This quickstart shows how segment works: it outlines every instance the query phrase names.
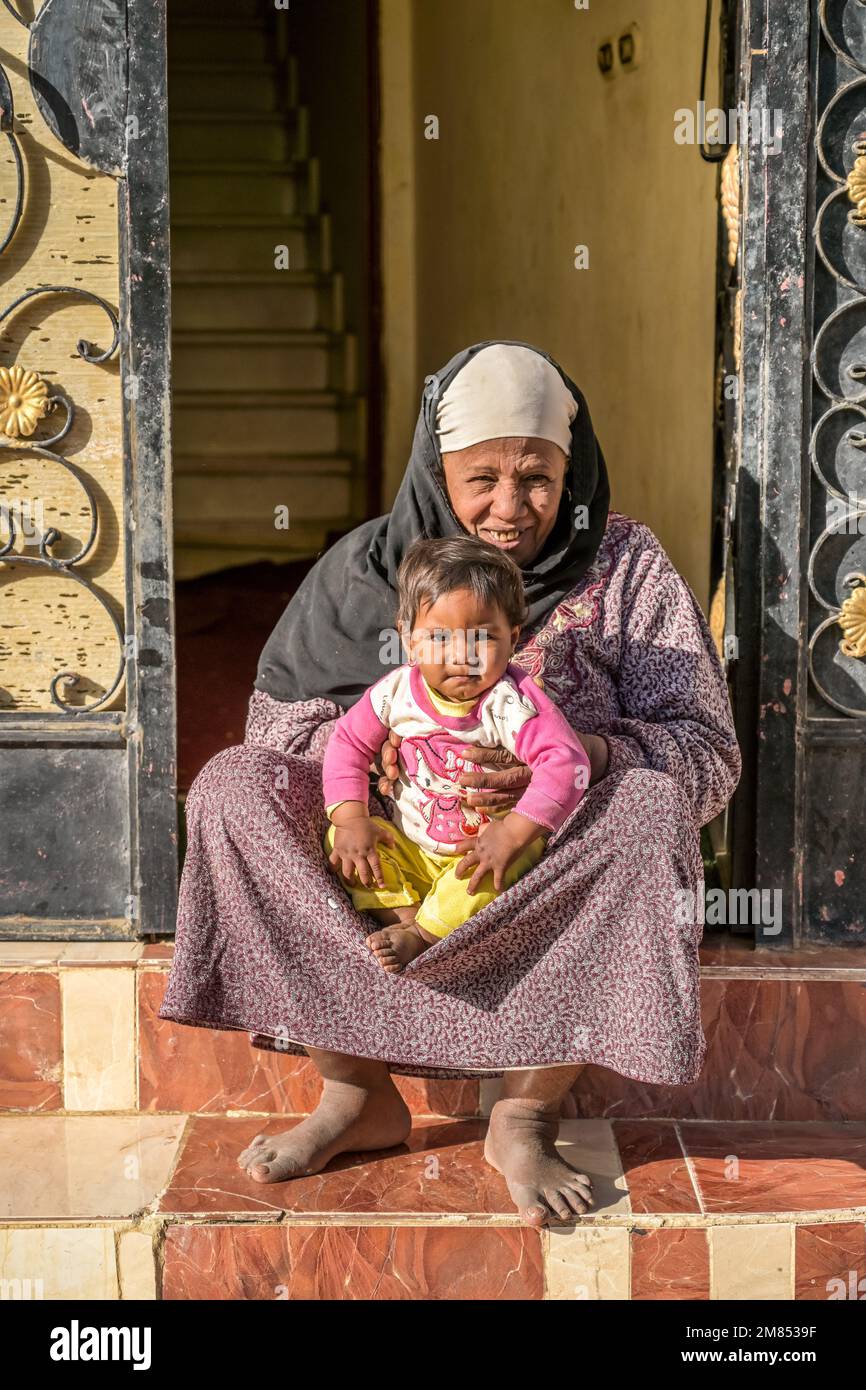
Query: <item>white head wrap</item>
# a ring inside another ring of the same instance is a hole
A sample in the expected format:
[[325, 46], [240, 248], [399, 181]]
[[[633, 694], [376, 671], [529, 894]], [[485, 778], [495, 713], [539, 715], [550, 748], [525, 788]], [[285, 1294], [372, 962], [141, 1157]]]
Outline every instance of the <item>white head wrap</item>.
[[498, 343], [482, 349], [458, 372], [441, 398], [437, 407], [436, 426], [441, 452], [453, 452], [490, 439], [508, 437], [539, 437], [557, 444], [568, 457], [571, 452], [571, 425], [578, 408], [576, 400], [552, 364], [528, 347], [504, 343]]

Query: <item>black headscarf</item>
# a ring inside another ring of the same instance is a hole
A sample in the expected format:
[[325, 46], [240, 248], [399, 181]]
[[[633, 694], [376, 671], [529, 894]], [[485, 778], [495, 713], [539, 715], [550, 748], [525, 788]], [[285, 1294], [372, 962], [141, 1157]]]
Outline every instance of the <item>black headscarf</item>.
[[[437, 405], [453, 378], [476, 353], [505, 339], [478, 343], [455, 355], [439, 373], [426, 379], [410, 460], [390, 513], [363, 523], [327, 550], [303, 580], [263, 649], [255, 686], [278, 700], [291, 702], [324, 697], [348, 710], [388, 670], [382, 661], [383, 633], [394, 629], [397, 603], [396, 574], [402, 557], [414, 540], [466, 534], [448, 501], [436, 428]], [[571, 428], [572, 440], [566, 482], [557, 519], [538, 557], [522, 569], [529, 616], [522, 635], [528, 636], [575, 586], [592, 564], [606, 527], [609, 507], [609, 485], [605, 463], [583, 394], [548, 354], [523, 342], [512, 345], [531, 348], [553, 365], [579, 405]], [[576, 529], [573, 509], [583, 503], [588, 508], [588, 525]]]

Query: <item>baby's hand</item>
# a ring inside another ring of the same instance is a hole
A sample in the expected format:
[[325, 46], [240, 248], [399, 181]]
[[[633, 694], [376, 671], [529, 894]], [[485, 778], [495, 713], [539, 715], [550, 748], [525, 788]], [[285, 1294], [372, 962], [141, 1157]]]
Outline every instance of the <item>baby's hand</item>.
[[457, 847], [458, 852], [468, 848], [468, 852], [456, 867], [455, 873], [458, 878], [463, 878], [474, 869], [467, 885], [470, 894], [477, 891], [485, 874], [492, 871], [494, 887], [499, 892], [504, 886], [504, 878], [509, 865], [532, 840], [544, 833], [544, 828], [518, 813], [512, 813], [501, 820], [494, 820], [484, 825], [472, 841], [462, 840]]
[[379, 825], [370, 816], [359, 816], [336, 828], [333, 848], [329, 856], [329, 863], [350, 883], [356, 878], [368, 888], [374, 880], [377, 886], [384, 887], [384, 879], [376, 846], [381, 841], [393, 847], [394, 839], [390, 831]]

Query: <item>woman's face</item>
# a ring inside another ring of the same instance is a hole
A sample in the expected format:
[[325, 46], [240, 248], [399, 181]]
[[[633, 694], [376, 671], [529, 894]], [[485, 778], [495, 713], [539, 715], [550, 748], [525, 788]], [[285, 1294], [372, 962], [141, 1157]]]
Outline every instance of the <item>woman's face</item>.
[[519, 566], [529, 565], [540, 552], [555, 523], [565, 481], [567, 457], [558, 445], [540, 438], [508, 437], [481, 442], [459, 451], [443, 453], [442, 458], [448, 495], [456, 516], [467, 532], [506, 551]]

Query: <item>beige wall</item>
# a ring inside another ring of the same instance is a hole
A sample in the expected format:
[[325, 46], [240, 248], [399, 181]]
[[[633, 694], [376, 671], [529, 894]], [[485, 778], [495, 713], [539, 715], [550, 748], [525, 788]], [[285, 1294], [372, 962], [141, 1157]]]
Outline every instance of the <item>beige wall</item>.
[[[583, 388], [611, 473], [614, 506], [645, 521], [655, 530], [705, 606], [708, 599], [714, 358], [716, 173], [694, 147], [674, 143], [674, 111], [697, 101], [704, 6], [701, 0], [591, 0], [588, 12], [561, 0], [387, 0], [383, 26], [385, 229], [393, 206], [409, 231], [414, 208], [415, 253], [385, 241], [387, 413], [386, 504], [393, 496], [407, 458], [423, 377], [471, 342], [496, 336], [526, 340], [546, 349]], [[641, 66], [605, 81], [596, 66], [597, 45], [636, 21], [644, 39]], [[410, 48], [412, 103], [390, 101]], [[589, 270], [574, 269], [574, 247], [589, 247]], [[439, 117], [439, 141], [424, 139], [425, 117]], [[403, 38], [386, 21], [403, 13]], [[417, 374], [407, 400], [406, 362]], [[403, 124], [413, 121], [414, 140], [408, 149]]]

